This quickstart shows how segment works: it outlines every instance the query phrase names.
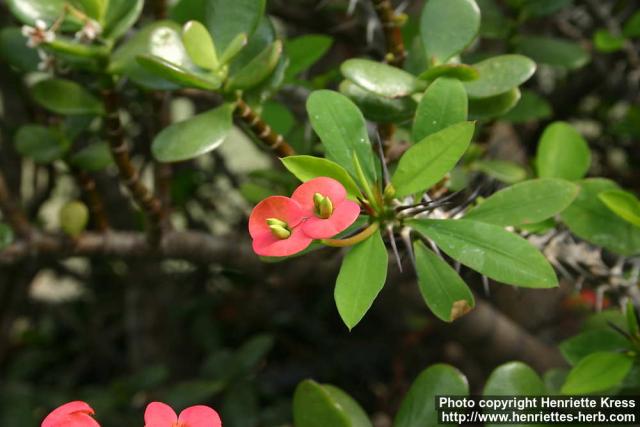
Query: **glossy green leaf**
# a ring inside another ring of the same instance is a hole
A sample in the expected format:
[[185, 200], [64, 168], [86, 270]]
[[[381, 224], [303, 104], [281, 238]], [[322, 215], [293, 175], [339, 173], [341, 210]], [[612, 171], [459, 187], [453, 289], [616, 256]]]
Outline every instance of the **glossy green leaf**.
[[424, 89], [426, 85], [423, 81], [417, 80], [415, 76], [399, 68], [375, 61], [363, 59], [350, 59], [342, 63], [340, 69], [344, 77], [365, 89], [378, 95], [390, 98], [395, 98], [404, 97]]
[[6, 27], [0, 33], [0, 56], [5, 62], [23, 72], [37, 71], [40, 60], [36, 49], [29, 48], [27, 45], [27, 40], [22, 34], [20, 28], [14, 27]]
[[238, 55], [243, 48], [247, 45], [248, 41], [248, 37], [246, 33], [240, 33], [233, 39], [231, 41], [220, 57], [220, 64], [227, 64]]
[[522, 237], [506, 231], [502, 227], [477, 221], [467, 220], [411, 220], [407, 224], [434, 241], [442, 251], [459, 262], [497, 281], [522, 287], [541, 288], [549, 288], [558, 286], [557, 277], [552, 267], [538, 250]]
[[401, 158], [392, 179], [398, 197], [405, 196], [425, 190], [439, 182], [456, 164], [467, 149], [474, 133], [475, 125], [471, 122], [462, 122], [448, 127], [436, 133], [430, 135], [411, 147]]
[[356, 154], [367, 178], [373, 182], [376, 176], [373, 151], [370, 143], [364, 118], [356, 105], [345, 96], [333, 91], [325, 90], [320, 90], [312, 92], [307, 101], [307, 109], [312, 127], [318, 135], [324, 146], [328, 158], [346, 169], [355, 178], [357, 174], [352, 159], [352, 154]]
[[501, 117], [503, 119], [515, 123], [523, 123], [535, 120], [545, 119], [551, 116], [553, 112], [550, 103], [536, 93], [530, 90], [523, 90], [521, 93], [521, 97], [518, 103]]
[[610, 328], [606, 329], [602, 328], [598, 329], [588, 330], [572, 337], [562, 342], [559, 346], [559, 348], [565, 358], [571, 365], [575, 365], [584, 358], [593, 353], [607, 351], [614, 352], [629, 349], [630, 345], [629, 341], [618, 332]]
[[514, 184], [527, 178], [527, 171], [521, 166], [513, 162], [500, 160], [486, 160], [477, 160], [471, 164], [470, 169], [482, 172], [491, 177], [499, 181], [509, 184]]
[[228, 91], [242, 89], [247, 89], [258, 84], [268, 77], [275, 69], [282, 54], [282, 42], [277, 40], [259, 54], [250, 62], [244, 67], [231, 75], [224, 89]]
[[466, 92], [463, 85], [459, 80], [447, 78], [438, 78], [429, 87], [423, 95], [416, 111], [412, 131], [412, 137], [413, 141], [420, 141], [426, 137], [457, 123], [462, 122], [467, 120], [468, 108], [468, 102]]
[[175, 2], [171, 2], [168, 13], [170, 19], [181, 24], [184, 24], [191, 20], [197, 20], [204, 23], [206, 22], [206, 9], [208, 0], [176, 0]]
[[510, 28], [513, 24], [504, 14], [501, 8], [495, 0], [476, 0], [477, 3], [481, 11], [481, 17], [480, 36], [484, 38], [497, 39], [506, 39], [509, 35]]
[[470, 81], [479, 78], [479, 72], [474, 67], [464, 64], [443, 64], [434, 66], [421, 73], [418, 77], [418, 79], [426, 81], [432, 81], [440, 77], [448, 77], [457, 79], [461, 81]]
[[157, 75], [166, 80], [181, 86], [207, 90], [216, 90], [221, 86], [222, 80], [217, 75], [193, 71], [157, 56], [151, 55], [141, 55], [137, 57], [138, 63], [147, 71]]
[[224, 141], [232, 127], [232, 115], [234, 108], [233, 104], [228, 103], [211, 110], [197, 115], [187, 120], [172, 125], [164, 129], [154, 140], [152, 146], [152, 153], [157, 160], [163, 162], [172, 162], [188, 160], [194, 158], [218, 148]]
[[63, 157], [70, 147], [70, 142], [61, 135], [58, 131], [39, 125], [27, 125], [20, 127], [15, 136], [14, 141], [16, 150], [23, 156], [31, 158], [37, 163], [50, 163]]
[[317, 177], [329, 177], [337, 180], [344, 186], [350, 198], [355, 200], [362, 195], [354, 181], [345, 169], [336, 163], [324, 158], [304, 155], [298, 156], [290, 156], [280, 159], [286, 168], [295, 176], [303, 182], [310, 180]]
[[415, 241], [414, 246], [418, 282], [421, 293], [427, 305], [436, 316], [446, 322], [451, 322], [464, 315], [475, 306], [474, 296], [466, 284], [454, 269], [445, 261], [429, 249], [421, 241]]
[[530, 59], [521, 55], [509, 54], [489, 58], [473, 65], [479, 73], [479, 79], [464, 83], [470, 98], [487, 98], [502, 94], [509, 91], [527, 81], [534, 73], [536, 69], [535, 63]]
[[103, 170], [113, 164], [113, 160], [109, 145], [106, 143], [100, 142], [102, 143], [94, 143], [84, 148], [73, 155], [70, 160], [71, 164], [75, 167], [91, 172], [95, 172]]
[[[62, 14], [66, 0], [6, 0], [6, 5], [14, 16], [23, 23], [28, 25], [33, 26], [36, 20], [42, 20], [49, 25], [53, 24]], [[71, 18], [65, 20], [65, 24], [69, 24], [72, 21], [73, 28], [78, 28], [78, 21]], [[70, 29], [69, 27], [64, 29]]]
[[333, 43], [333, 39], [329, 36], [321, 34], [309, 34], [293, 38], [287, 41], [285, 47], [285, 51], [290, 60], [290, 64], [286, 71], [285, 80], [290, 81], [299, 74], [308, 69], [327, 53]]
[[67, 3], [72, 6], [76, 9], [82, 12], [91, 18], [99, 22], [103, 22], [103, 20], [106, 10], [108, 4], [108, 0], [67, 0]]
[[378, 95], [368, 91], [348, 80], [343, 80], [339, 87], [340, 92], [350, 98], [361, 110], [365, 118], [378, 123], [391, 123], [409, 120], [413, 117], [416, 110], [416, 103], [413, 97], [389, 98]]
[[103, 105], [99, 100], [79, 84], [69, 80], [57, 79], [47, 79], [39, 82], [31, 87], [31, 93], [35, 101], [43, 107], [55, 113], [66, 115], [81, 115], [94, 114], [98, 115], [104, 113]]
[[520, 53], [530, 58], [539, 63], [566, 68], [571, 70], [580, 68], [587, 64], [590, 60], [589, 52], [579, 44], [571, 41], [555, 38], [540, 36], [520, 36], [515, 39], [516, 50]]
[[394, 427], [421, 427], [438, 425], [438, 415], [436, 402], [437, 396], [466, 396], [470, 393], [467, 378], [458, 370], [451, 366], [443, 364], [435, 364], [422, 372], [414, 382], [402, 402], [394, 421]]
[[[233, 75], [254, 60], [256, 56], [262, 52], [275, 42], [277, 38], [275, 27], [269, 16], [264, 16], [260, 21], [255, 31], [251, 34], [246, 43], [229, 64], [229, 69], [230, 75]], [[235, 37], [242, 37], [241, 35]]]
[[105, 45], [81, 43], [70, 37], [62, 36], [58, 36], [52, 41], [43, 45], [43, 49], [48, 52], [52, 53], [57, 57], [66, 61], [75, 67], [89, 70], [94, 72], [101, 70], [101, 62], [105, 60], [109, 54], [109, 48]]
[[350, 330], [359, 323], [371, 306], [384, 285], [387, 273], [388, 257], [387, 251], [379, 231], [364, 241], [354, 246], [343, 259], [339, 274], [336, 283], [334, 295], [337, 308], [340, 315], [345, 324]]
[[486, 396], [537, 396], [546, 395], [545, 386], [542, 380], [539, 376], [532, 368], [521, 362], [510, 362], [500, 366], [493, 371], [488, 379], [482, 393]]
[[601, 192], [620, 189], [614, 182], [604, 179], [588, 179], [578, 182], [581, 190], [574, 203], [561, 214], [562, 220], [575, 235], [596, 245], [601, 246], [615, 253], [626, 255], [635, 255], [640, 254], [640, 229], [625, 221], [610, 210], [598, 197]]
[[579, 187], [573, 183], [559, 179], [543, 178], [523, 182], [506, 188], [496, 193], [466, 213], [465, 219], [480, 221], [502, 226], [517, 226], [517, 225], [538, 223], [561, 212], [571, 204], [579, 192]]
[[623, 34], [627, 37], [640, 37], [640, 11], [636, 11], [625, 23], [623, 29]]
[[600, 193], [598, 196], [601, 201], [613, 212], [626, 221], [640, 228], [640, 201], [634, 194], [621, 190], [610, 190]]
[[0, 222], [0, 251], [4, 250], [7, 247], [13, 243], [14, 239], [14, 235], [13, 231], [9, 225]]
[[428, 61], [436, 64], [443, 63], [453, 56], [459, 53], [474, 40], [480, 27], [480, 11], [474, 0], [428, 0], [423, 9], [420, 21], [420, 32], [423, 43], [426, 49]]
[[580, 134], [570, 125], [564, 122], [554, 122], [545, 129], [541, 137], [538, 147], [535, 162], [539, 177], [552, 177], [573, 180], [581, 179], [587, 172], [591, 163], [591, 153], [588, 144]]
[[214, 44], [208, 31], [204, 25], [197, 21], [192, 20], [186, 23], [183, 28], [182, 39], [186, 50], [194, 64], [202, 68], [212, 70], [217, 69], [220, 65]]
[[243, 33], [251, 36], [258, 26], [260, 21], [264, 14], [266, 0], [234, 0], [233, 5], [227, 0], [209, 0], [206, 5], [206, 25], [213, 37], [214, 42], [219, 55], [223, 53], [238, 34]]
[[593, 41], [595, 49], [598, 51], [606, 53], [616, 52], [624, 48], [626, 41], [625, 37], [621, 36], [617, 36], [604, 29], [599, 29], [601, 30], [596, 31], [593, 37]]
[[621, 384], [633, 366], [633, 359], [625, 354], [610, 352], [596, 352], [585, 357], [570, 371], [565, 383], [560, 391], [566, 395], [579, 395], [605, 392]]
[[109, 0], [106, 15], [103, 35], [105, 38], [116, 39], [124, 35], [135, 23], [138, 19], [142, 11], [144, 3], [144, 0]]
[[475, 120], [486, 120], [499, 117], [511, 111], [518, 103], [521, 97], [521, 93], [518, 88], [514, 88], [509, 91], [502, 94], [486, 98], [473, 98], [469, 100], [469, 118]]
[[362, 408], [349, 396], [343, 391], [333, 386], [320, 384], [309, 379], [300, 383], [296, 388], [293, 399], [293, 419], [296, 427], [371, 427], [371, 424]]

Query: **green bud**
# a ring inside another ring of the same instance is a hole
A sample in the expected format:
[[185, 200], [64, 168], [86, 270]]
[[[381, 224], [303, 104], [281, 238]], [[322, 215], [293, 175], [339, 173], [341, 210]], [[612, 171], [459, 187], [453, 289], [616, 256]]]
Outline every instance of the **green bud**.
[[395, 189], [391, 183], [389, 183], [384, 190], [383, 195], [384, 200], [388, 202], [389, 201], [390, 201], [394, 198], [396, 193]]
[[85, 204], [79, 201], [74, 201], [69, 203], [68, 203], [60, 210], [59, 215], [60, 226], [66, 234], [72, 237], [78, 237], [85, 229], [89, 220], [89, 211]]
[[282, 240], [286, 239], [290, 237], [291, 233], [287, 228], [280, 225], [269, 225], [269, 227], [273, 235]]
[[330, 217], [333, 212], [333, 205], [330, 199], [326, 197], [319, 193], [314, 193], [314, 205], [316, 214], [321, 218], [326, 219]]
[[266, 221], [269, 226], [279, 226], [285, 228], [287, 228], [288, 224], [286, 222], [276, 218], [268, 218]]

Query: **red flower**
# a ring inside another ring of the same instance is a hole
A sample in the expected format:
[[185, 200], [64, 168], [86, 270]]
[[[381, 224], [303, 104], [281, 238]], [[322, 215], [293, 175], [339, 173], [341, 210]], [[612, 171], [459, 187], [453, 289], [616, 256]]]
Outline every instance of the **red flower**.
[[93, 415], [94, 411], [87, 403], [80, 401], [73, 401], [60, 406], [51, 412], [44, 420], [41, 425], [41, 427], [100, 427], [98, 423], [91, 415]]
[[145, 427], [222, 427], [222, 422], [217, 412], [208, 406], [199, 405], [190, 407], [183, 410], [178, 417], [174, 410], [169, 406], [160, 402], [152, 402], [147, 407], [144, 415]]
[[271, 196], [260, 202], [253, 210], [249, 219], [249, 232], [253, 239], [253, 249], [257, 255], [280, 257], [292, 255], [307, 248], [313, 239], [302, 232], [299, 226], [305, 219], [306, 212], [295, 200], [282, 196]]
[[314, 239], [321, 239], [330, 238], [343, 231], [353, 224], [360, 214], [360, 208], [358, 204], [346, 198], [347, 194], [343, 185], [334, 179], [326, 177], [319, 177], [308, 181], [299, 186], [292, 195], [292, 199], [298, 202], [306, 212], [307, 220], [300, 226], [307, 236]]

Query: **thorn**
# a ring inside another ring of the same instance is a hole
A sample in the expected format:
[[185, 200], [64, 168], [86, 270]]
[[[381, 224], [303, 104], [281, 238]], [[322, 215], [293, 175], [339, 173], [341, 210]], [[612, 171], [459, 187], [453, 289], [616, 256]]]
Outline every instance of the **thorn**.
[[409, 258], [415, 270], [417, 270], [417, 265], [414, 252], [413, 251], [412, 243], [410, 233], [411, 235], [411, 229], [409, 228], [404, 228], [401, 232], [401, 237], [403, 241], [409, 256]]
[[401, 259], [398, 250], [393, 231], [393, 226], [388, 224], [387, 228], [387, 232], [394, 255], [400, 272], [401, 272], [402, 274], [403, 270]]
[[489, 281], [487, 277], [487, 276], [482, 275], [482, 280], [485, 296], [489, 297], [490, 295], [490, 290]]

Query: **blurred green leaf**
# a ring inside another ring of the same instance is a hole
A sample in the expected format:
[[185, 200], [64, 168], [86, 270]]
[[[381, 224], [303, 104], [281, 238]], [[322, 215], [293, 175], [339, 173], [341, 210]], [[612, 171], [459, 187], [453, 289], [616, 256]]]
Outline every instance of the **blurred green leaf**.
[[339, 165], [327, 159], [304, 155], [299, 156], [290, 156], [280, 159], [286, 168], [294, 175], [303, 182], [318, 177], [329, 177], [335, 179], [345, 186], [348, 196], [353, 200], [357, 200], [361, 193], [358, 187], [346, 170]]
[[37, 71], [40, 60], [36, 49], [29, 48], [27, 45], [27, 40], [22, 34], [20, 28], [14, 27], [5, 27], [0, 33], [0, 56], [10, 65], [24, 72]]
[[[59, 18], [63, 15], [64, 5], [67, 0], [6, 0], [6, 4], [11, 12], [17, 19], [23, 23], [31, 26], [35, 25], [35, 20], [41, 20], [51, 25]], [[64, 24], [63, 29], [67, 30], [72, 29], [77, 29], [79, 26], [79, 20], [67, 15]]]
[[269, 123], [273, 130], [282, 135], [287, 135], [296, 124], [296, 119], [293, 114], [285, 104], [277, 101], [268, 101], [262, 105], [262, 109], [261, 116], [265, 122]]
[[627, 37], [640, 37], [640, 11], [636, 11], [625, 23], [623, 29], [623, 35]]
[[349, 396], [343, 391], [333, 386], [320, 384], [309, 379], [300, 383], [295, 390], [293, 401], [293, 419], [296, 427], [372, 427], [371, 423], [362, 408]]
[[626, 221], [640, 228], [640, 201], [634, 194], [621, 190], [610, 190], [600, 193], [598, 196], [601, 201], [613, 212]]
[[559, 347], [564, 357], [571, 365], [575, 365], [581, 360], [592, 353], [606, 351], [614, 352], [628, 349], [630, 345], [629, 341], [619, 333], [611, 328], [600, 328], [598, 329], [588, 330], [572, 337], [562, 342]]
[[489, 160], [481, 159], [483, 160], [478, 160], [472, 163], [470, 169], [482, 172], [491, 177], [507, 184], [514, 184], [527, 178], [527, 171], [521, 166], [513, 162], [500, 160]]
[[205, 69], [213, 70], [218, 68], [220, 64], [217, 55], [216, 49], [209, 33], [207, 29], [204, 25], [197, 21], [192, 20], [186, 23], [183, 28], [182, 37], [184, 46], [192, 61], [198, 66]]
[[486, 98], [502, 94], [520, 85], [528, 80], [534, 73], [536, 69], [535, 63], [530, 59], [524, 56], [520, 55], [509, 54], [492, 57], [472, 65], [479, 73], [479, 78], [473, 81], [465, 82], [467, 92], [470, 98]]
[[210, 32], [219, 55], [225, 51], [231, 42], [239, 33], [245, 33], [250, 37], [256, 29], [264, 15], [266, 0], [234, 0], [232, 7], [228, 0], [209, 0], [206, 5], [206, 25]]
[[561, 391], [564, 395], [579, 395], [606, 392], [612, 388], [618, 386], [625, 378], [633, 366], [633, 359], [625, 354], [609, 352], [597, 352], [589, 355], [580, 360], [574, 368], [569, 373]]
[[330, 48], [333, 42], [333, 38], [329, 36], [321, 34], [309, 34], [289, 39], [285, 45], [285, 51], [291, 61], [286, 71], [285, 78], [286, 81], [292, 81], [298, 75], [309, 68], [325, 55]]
[[138, 63], [147, 71], [159, 76], [163, 79], [184, 87], [191, 87], [206, 90], [216, 90], [221, 86], [222, 82], [221, 78], [214, 74], [204, 73], [189, 69], [154, 55], [141, 55], [136, 58]]
[[91, 144], [77, 152], [71, 157], [70, 162], [74, 166], [89, 172], [95, 172], [103, 170], [113, 164], [113, 159], [111, 154], [109, 145], [103, 142]]
[[70, 142], [61, 133], [56, 130], [39, 125], [25, 125], [18, 129], [14, 139], [15, 149], [23, 156], [31, 158], [37, 163], [47, 164], [60, 159], [64, 156], [70, 147]]
[[220, 381], [195, 380], [173, 384], [170, 389], [166, 390], [163, 394], [163, 401], [175, 408], [183, 408], [209, 401], [214, 396], [224, 390], [226, 384]]
[[103, 35], [105, 38], [116, 39], [122, 37], [135, 23], [138, 19], [143, 9], [144, 0], [108, 0], [108, 6], [106, 12], [105, 22]]
[[13, 243], [14, 239], [14, 235], [13, 231], [10, 226], [4, 223], [0, 222], [0, 251], [4, 250], [7, 247]]
[[561, 178], [571, 180], [581, 179], [587, 173], [591, 163], [591, 153], [588, 144], [584, 139], [572, 126], [565, 122], [555, 122], [546, 127], [540, 139], [535, 160], [538, 175], [542, 177]]
[[479, 75], [478, 71], [471, 66], [464, 64], [443, 64], [432, 67], [421, 73], [418, 77], [418, 79], [426, 81], [433, 81], [440, 77], [448, 77], [462, 81], [469, 81], [477, 79]]
[[365, 89], [375, 94], [390, 98], [397, 98], [404, 97], [424, 89], [426, 85], [423, 81], [417, 80], [416, 77], [401, 69], [382, 63], [370, 60], [362, 59], [350, 59], [342, 63], [340, 68], [344, 77]]
[[442, 130], [454, 124], [467, 120], [468, 108], [468, 102], [465, 88], [459, 80], [442, 77], [434, 81], [424, 93], [417, 108], [412, 129], [412, 137], [413, 141], [420, 141], [426, 137]]
[[227, 64], [238, 55], [243, 48], [247, 45], [248, 41], [248, 37], [246, 33], [239, 33], [235, 38], [231, 40], [225, 51], [221, 54], [220, 61], [221, 64]]
[[611, 33], [605, 29], [601, 29], [596, 31], [593, 37], [594, 46], [597, 50], [601, 52], [608, 53], [615, 52], [621, 50], [624, 46], [627, 40], [622, 36], [617, 36]]
[[517, 105], [521, 98], [521, 93], [519, 88], [514, 88], [504, 93], [490, 97], [477, 99], [471, 98], [469, 101], [469, 118], [475, 120], [487, 120], [499, 117], [509, 112]]
[[268, 77], [275, 69], [282, 54], [282, 42], [277, 40], [266, 48], [244, 67], [231, 75], [228, 80], [225, 86], [225, 90], [230, 91], [241, 89], [247, 89], [258, 84]]
[[31, 87], [31, 93], [35, 101], [43, 107], [55, 113], [66, 115], [80, 115], [93, 114], [100, 115], [104, 113], [104, 109], [101, 101], [94, 96], [79, 84], [69, 80], [57, 79], [47, 79], [39, 82]]
[[530, 58], [539, 63], [566, 68], [571, 70], [580, 68], [587, 64], [590, 60], [589, 52], [579, 44], [567, 40], [556, 38], [540, 36], [518, 36], [515, 40], [516, 50], [520, 53]]
[[481, 12], [480, 36], [485, 38], [496, 39], [505, 39], [508, 37], [510, 28], [513, 25], [510, 21], [504, 14], [498, 4], [495, 0], [476, 0]]
[[509, 121], [513, 123], [523, 123], [535, 120], [545, 119], [551, 116], [553, 112], [550, 103], [536, 93], [530, 90], [522, 90], [519, 102], [507, 112], [502, 115], [501, 119]]
[[413, 97], [389, 98], [381, 96], [367, 90], [348, 80], [343, 80], [340, 84], [339, 88], [340, 92], [350, 98], [360, 109], [365, 117], [369, 120], [379, 123], [391, 123], [409, 120], [413, 117], [416, 109], [416, 103]]
[[521, 362], [510, 362], [500, 366], [493, 371], [487, 381], [483, 391], [483, 395], [488, 396], [537, 396], [546, 395], [545, 386], [542, 380], [532, 368]]

